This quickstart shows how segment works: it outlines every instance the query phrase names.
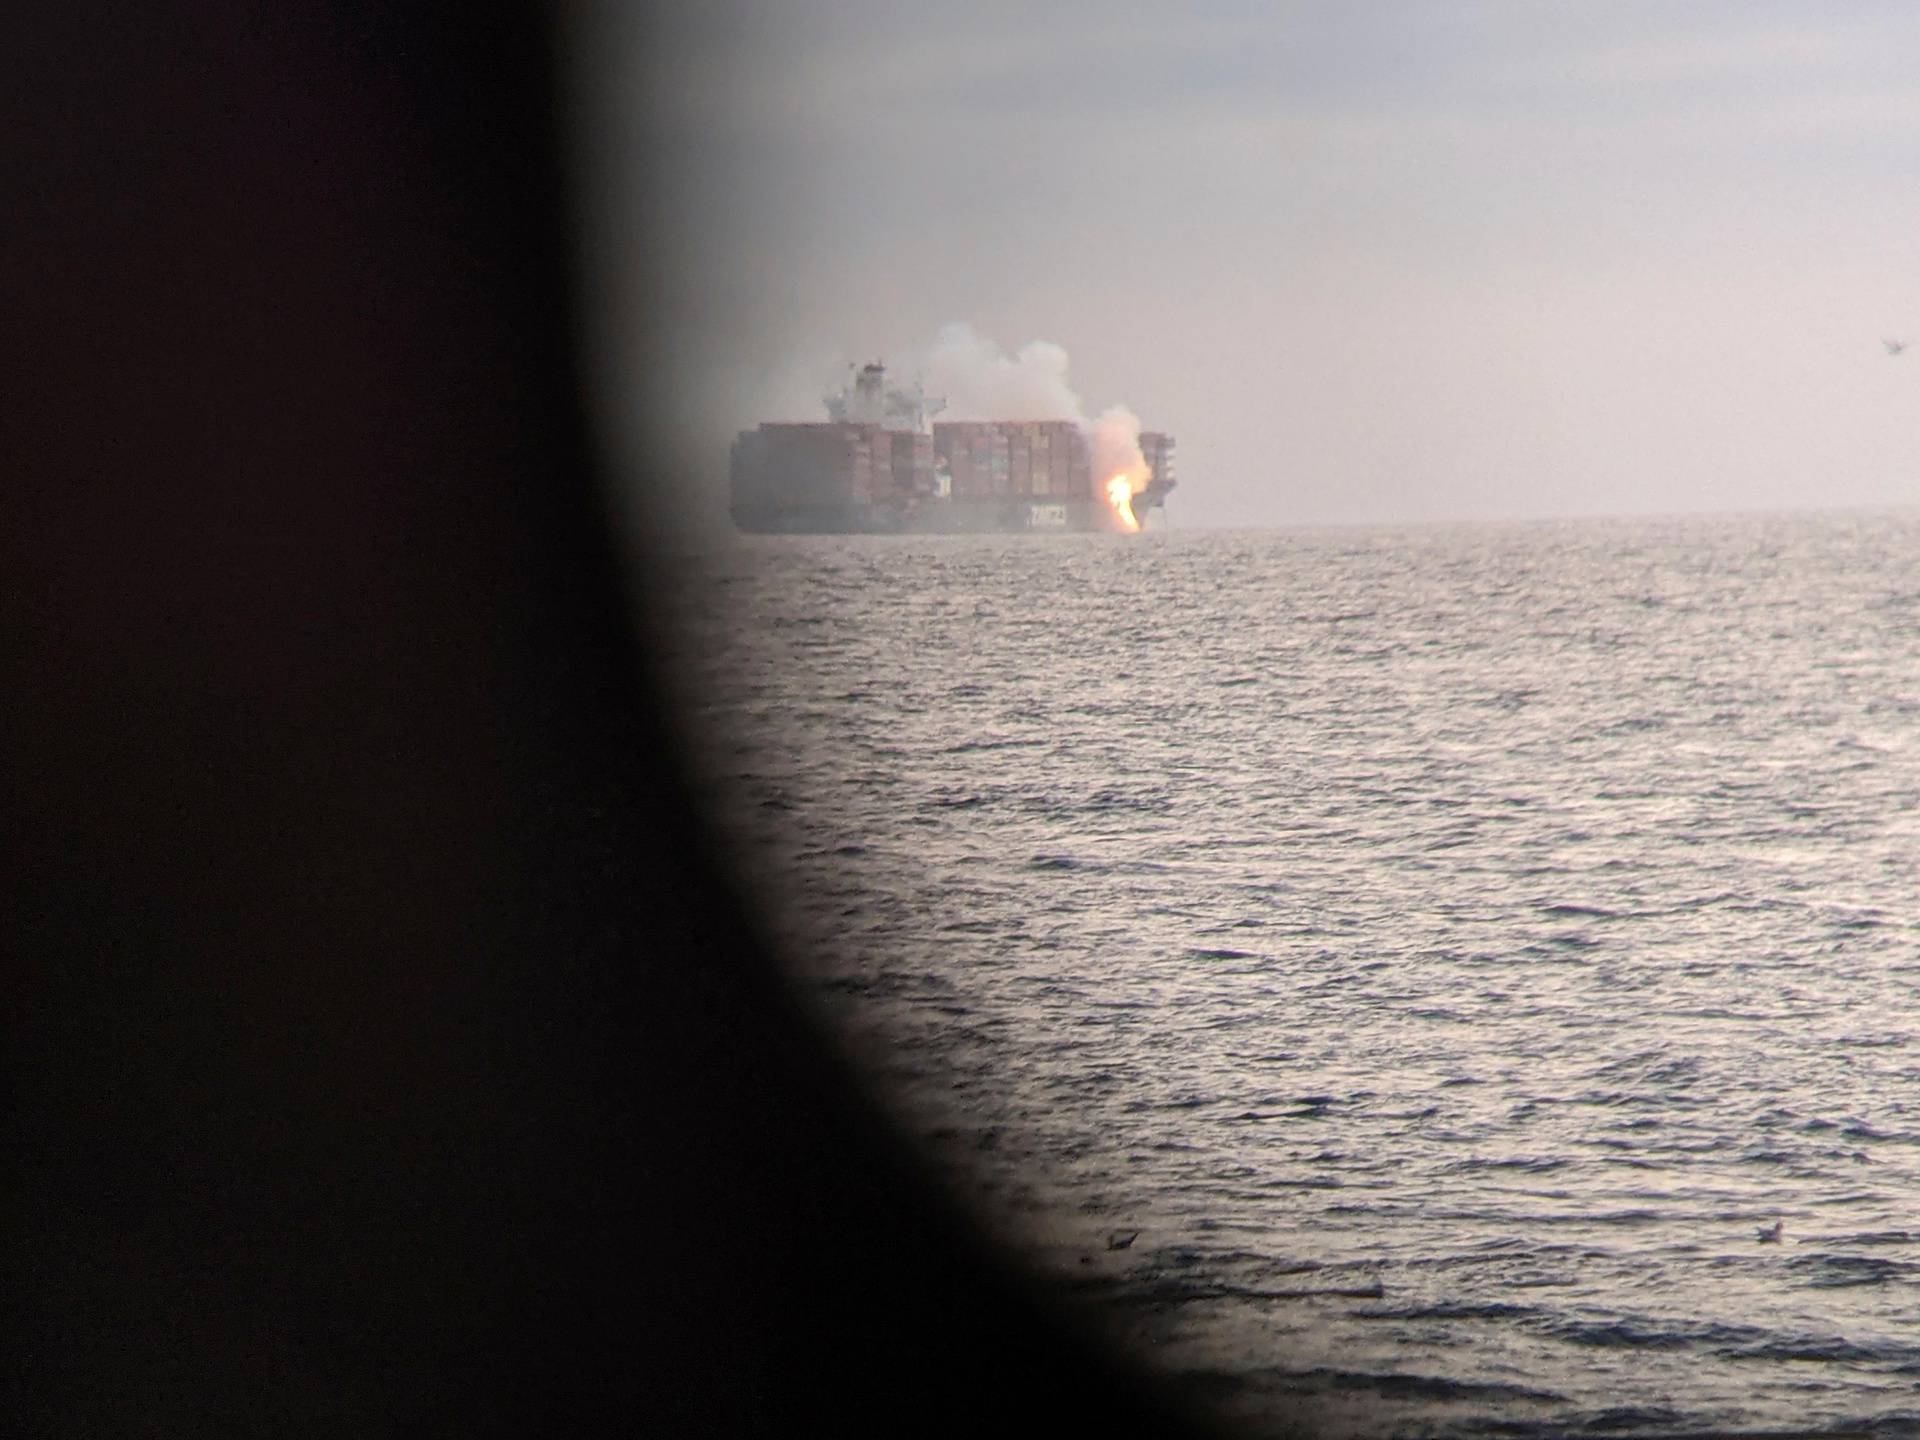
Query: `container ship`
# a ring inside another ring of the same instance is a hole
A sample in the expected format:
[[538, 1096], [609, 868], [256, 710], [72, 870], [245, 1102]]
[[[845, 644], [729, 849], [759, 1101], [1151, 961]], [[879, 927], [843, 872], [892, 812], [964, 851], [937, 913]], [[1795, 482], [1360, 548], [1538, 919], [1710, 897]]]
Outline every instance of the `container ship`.
[[1141, 465], [1131, 474], [1097, 475], [1089, 433], [1076, 420], [928, 422], [945, 407], [916, 384], [911, 389], [889, 387], [883, 363], [862, 366], [845, 389], [824, 399], [829, 419], [810, 423], [770, 422], [740, 433], [730, 452], [731, 510], [737, 528], [750, 533], [1130, 532], [1140, 530], [1174, 487], [1171, 437], [1159, 431], [1139, 434]]

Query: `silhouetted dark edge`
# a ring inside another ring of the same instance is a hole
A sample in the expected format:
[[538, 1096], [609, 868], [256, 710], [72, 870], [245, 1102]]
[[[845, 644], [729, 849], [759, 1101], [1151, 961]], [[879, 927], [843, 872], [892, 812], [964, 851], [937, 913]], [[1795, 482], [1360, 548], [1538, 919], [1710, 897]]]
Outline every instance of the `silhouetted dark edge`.
[[10, 212], [0, 256], [0, 434], [6, 457], [6, 1211], [0, 1237], [0, 1318], [9, 1337], [0, 1406], [11, 1434], [976, 1433], [1016, 1422], [1102, 1435], [1181, 1429], [1143, 1381], [1062, 1326], [976, 1239], [796, 1017], [703, 847], [641, 669], [586, 444], [566, 279], [549, 30], [537, 12], [209, 4], [51, 8], [15, 28], [0, 131]]

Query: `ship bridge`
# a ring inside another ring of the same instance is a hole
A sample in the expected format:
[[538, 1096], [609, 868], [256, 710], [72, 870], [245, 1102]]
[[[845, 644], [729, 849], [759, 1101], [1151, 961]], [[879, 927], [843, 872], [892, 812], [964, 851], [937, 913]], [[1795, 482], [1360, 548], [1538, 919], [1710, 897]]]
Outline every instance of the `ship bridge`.
[[823, 398], [830, 418], [835, 423], [872, 424], [893, 432], [929, 433], [930, 418], [946, 409], [945, 399], [927, 396], [921, 383], [917, 379], [911, 389], [887, 386], [884, 363], [876, 361], [858, 368], [850, 367], [850, 377], [846, 387]]

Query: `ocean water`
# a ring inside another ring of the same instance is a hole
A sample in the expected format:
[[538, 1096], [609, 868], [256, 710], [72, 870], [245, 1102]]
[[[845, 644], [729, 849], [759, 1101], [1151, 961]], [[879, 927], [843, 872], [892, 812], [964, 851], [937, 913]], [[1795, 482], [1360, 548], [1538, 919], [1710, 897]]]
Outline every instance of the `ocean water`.
[[1042, 1271], [1202, 1404], [1258, 1435], [1301, 1413], [1330, 1435], [1669, 1435], [1770, 1431], [1920, 1436], [1920, 515], [1888, 513], [1117, 537], [741, 539], [689, 557], [674, 643], [711, 810], [791, 947], [794, 980], [956, 1186]]

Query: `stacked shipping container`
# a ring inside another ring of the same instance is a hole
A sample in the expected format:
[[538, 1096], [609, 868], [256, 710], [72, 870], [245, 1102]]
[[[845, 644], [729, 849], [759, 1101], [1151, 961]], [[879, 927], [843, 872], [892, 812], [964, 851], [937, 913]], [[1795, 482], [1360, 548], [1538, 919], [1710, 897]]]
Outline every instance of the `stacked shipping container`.
[[[1112, 528], [1113, 516], [1093, 474], [1090, 440], [1075, 421], [937, 422], [931, 431], [890, 430], [871, 423], [768, 423], [740, 434], [732, 450], [733, 513], [744, 530], [844, 532], [861, 530], [942, 529], [995, 530]], [[1171, 437], [1148, 431], [1140, 438], [1153, 480], [1135, 508], [1158, 504], [1171, 487]]]
[[924, 433], [889, 431], [875, 424], [828, 423], [768, 423], [738, 435], [731, 456], [732, 497], [737, 511], [813, 516], [824, 521], [830, 512], [870, 504], [896, 505], [935, 493], [934, 438]]
[[873, 498], [882, 501], [900, 501], [934, 494], [934, 444], [932, 435], [916, 432], [877, 430], [871, 442], [873, 449]]
[[951, 479], [954, 499], [1002, 499], [1018, 497], [1084, 498], [1093, 494], [1090, 450], [1086, 436], [1075, 422], [1061, 420], [1030, 422], [944, 422], [933, 425], [932, 443], [936, 464], [944, 466]]
[[736, 501], [752, 505], [807, 507], [868, 500], [872, 490], [872, 439], [869, 433], [878, 427], [826, 423], [767, 424], [741, 434], [733, 447], [731, 467]]

